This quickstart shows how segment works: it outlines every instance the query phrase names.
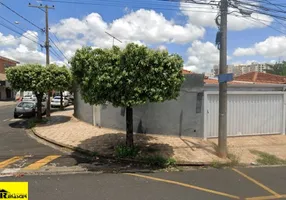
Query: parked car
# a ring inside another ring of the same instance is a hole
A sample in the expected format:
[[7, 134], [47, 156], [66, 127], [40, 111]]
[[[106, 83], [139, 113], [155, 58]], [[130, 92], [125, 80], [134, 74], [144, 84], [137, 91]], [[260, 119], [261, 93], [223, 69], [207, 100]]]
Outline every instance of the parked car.
[[[35, 101], [22, 101], [17, 104], [14, 111], [14, 118], [17, 118], [21, 116], [26, 117], [32, 117], [36, 115], [37, 111], [37, 102]], [[45, 103], [42, 103], [42, 114], [45, 114], [46, 110], [46, 106]]]
[[[37, 98], [35, 94], [27, 94], [29, 95], [25, 95], [25, 96], [21, 98], [21, 101], [37, 101]], [[42, 100], [45, 101], [47, 100], [47, 98], [46, 94], [44, 94]]]
[[37, 101], [37, 99], [35, 95], [33, 94], [31, 95], [26, 95], [20, 100], [23, 101]]
[[[53, 108], [58, 107], [60, 107], [61, 97], [60, 96], [56, 96], [52, 99], [51, 103], [51, 107]], [[62, 99], [63, 103], [64, 108], [65, 107], [69, 105], [69, 102], [67, 98], [63, 97], [63, 101]]]
[[69, 99], [69, 104], [72, 105], [74, 101], [74, 97], [73, 94], [70, 94], [69, 98], [68, 101]]

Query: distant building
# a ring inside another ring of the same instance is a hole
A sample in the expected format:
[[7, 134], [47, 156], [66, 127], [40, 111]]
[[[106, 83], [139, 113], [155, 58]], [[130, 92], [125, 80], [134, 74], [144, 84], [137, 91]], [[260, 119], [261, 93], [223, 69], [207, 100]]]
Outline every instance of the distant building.
[[14, 93], [10, 87], [10, 85], [7, 80], [5, 72], [5, 69], [12, 66], [15, 66], [20, 63], [11, 59], [0, 56], [0, 100], [9, 100], [14, 99]]
[[[228, 65], [228, 73], [233, 73], [235, 77], [236, 76], [239, 76], [243, 74], [245, 74], [251, 72], [259, 72], [266, 73], [266, 69], [267, 70], [271, 68], [265, 63], [260, 63], [254, 62], [250, 64], [244, 64]], [[219, 66], [214, 64], [212, 72], [216, 75], [220, 74], [219, 73]]]

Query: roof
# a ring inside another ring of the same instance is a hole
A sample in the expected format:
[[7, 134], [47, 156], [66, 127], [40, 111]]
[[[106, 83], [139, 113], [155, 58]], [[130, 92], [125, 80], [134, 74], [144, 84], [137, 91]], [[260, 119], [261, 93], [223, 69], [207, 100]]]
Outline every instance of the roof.
[[12, 59], [1, 56], [0, 55], [0, 60], [3, 60], [15, 63], [15, 64], [19, 64], [20, 62], [13, 60]]
[[194, 73], [190, 71], [185, 69], [182, 69], [182, 73], [185, 74], [192, 74]]
[[0, 81], [3, 81], [7, 80], [6, 75], [2, 73], [0, 73]]
[[[243, 74], [234, 78], [234, 80], [230, 82], [227, 83], [229, 84], [286, 84], [286, 76], [283, 76], [266, 73], [258, 72], [248, 72], [250, 73]], [[218, 80], [217, 79], [205, 78], [205, 81], [204, 79], [205, 84], [218, 84]]]
[[283, 76], [266, 73], [258, 72], [251, 72], [235, 77], [235, 80], [240, 81], [245, 81], [255, 83], [261, 83], [278, 84], [286, 84], [286, 76]]
[[[205, 78], [204, 81], [205, 84], [218, 84], [218, 79]], [[228, 84], [249, 84], [249, 82], [237, 81], [230, 81], [232, 82], [228, 82]]]

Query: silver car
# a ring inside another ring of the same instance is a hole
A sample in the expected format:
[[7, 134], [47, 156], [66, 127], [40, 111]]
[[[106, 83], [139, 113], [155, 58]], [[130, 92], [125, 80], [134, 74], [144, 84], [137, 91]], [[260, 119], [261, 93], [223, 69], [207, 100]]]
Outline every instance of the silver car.
[[[15, 106], [14, 114], [14, 118], [17, 118], [22, 116], [25, 117], [32, 117], [36, 115], [37, 111], [37, 102], [35, 101], [23, 101], [19, 103], [18, 103], [16, 107]], [[46, 106], [42, 103], [42, 114], [45, 114], [46, 110]]]

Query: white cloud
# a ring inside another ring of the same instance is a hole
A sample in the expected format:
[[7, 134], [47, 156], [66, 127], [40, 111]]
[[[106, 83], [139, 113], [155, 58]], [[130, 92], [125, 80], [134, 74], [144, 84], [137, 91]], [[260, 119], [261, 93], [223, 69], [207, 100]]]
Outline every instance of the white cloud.
[[29, 31], [26, 32], [22, 34], [24, 35], [17, 37], [10, 35], [5, 36], [3, 33], [0, 33], [0, 45], [1, 43], [1, 39], [4, 43], [4, 45], [1, 45], [0, 51], [0, 55], [6, 57], [11, 58], [18, 61], [22, 64], [27, 63], [36, 63], [45, 64], [45, 53], [38, 51], [39, 47], [38, 43], [39, 41], [37, 32], [27, 30]]
[[160, 45], [155, 48], [162, 51], [164, 50], [168, 50], [166, 46], [164, 45]]
[[33, 31], [28, 31], [24, 33], [20, 38], [20, 42], [21, 44], [26, 46], [28, 49], [32, 51], [37, 50], [38, 46], [38, 44], [37, 44], [39, 39], [38, 38], [38, 33]]
[[147, 43], [150, 44], [166, 42], [175, 43], [184, 43], [189, 42], [202, 37], [206, 31], [202, 28], [188, 23], [184, 26], [178, 25], [173, 22], [174, 21], [169, 21], [164, 17], [162, 13], [158, 13], [153, 10], [147, 10], [141, 9], [134, 12], [132, 12], [119, 19], [116, 20], [109, 24], [109, 29], [111, 33], [116, 34], [120, 38], [124, 39], [137, 40], [142, 40]]
[[263, 56], [267, 58], [279, 57], [280, 56], [282, 57], [286, 55], [286, 36], [270, 36], [265, 40], [261, 42], [254, 44], [252, 47], [248, 48], [238, 48], [233, 52], [234, 56], [248, 56], [259, 55]]
[[[218, 12], [218, 7], [209, 5], [203, 5], [184, 3], [180, 3], [180, 6], [181, 12], [189, 18], [189, 22], [193, 24], [194, 25], [206, 27], [213, 27], [213, 28], [217, 27], [215, 20], [216, 17]], [[228, 29], [230, 30], [239, 31], [252, 28], [263, 28], [271, 24], [273, 20], [271, 17], [264, 15], [256, 13], [252, 13], [250, 17], [255, 18], [258, 20], [249, 19], [251, 18], [248, 19], [244, 17], [240, 14], [238, 9], [233, 8], [229, 8], [229, 13], [233, 12], [233, 14], [229, 14], [228, 17]], [[262, 23], [258, 21], [263, 21], [263, 23]]]
[[237, 48], [234, 53], [233, 55], [236, 56], [242, 56], [249, 55], [247, 56], [255, 55], [256, 53], [255, 49], [251, 48]]
[[16, 46], [19, 42], [16, 37], [15, 37], [12, 35], [6, 35], [8, 36], [3, 35], [0, 31], [0, 45], [1, 47], [10, 46]]
[[60, 23], [56, 24], [51, 27], [51, 32], [55, 33], [60, 38], [64, 40], [68, 40], [72, 39], [81, 45], [87, 45], [101, 47], [112, 47], [112, 38], [105, 33], [105, 30], [122, 41], [122, 44], [115, 39], [115, 45], [124, 46], [129, 42], [133, 42], [141, 44], [175, 43], [180, 44], [190, 42], [199, 38], [202, 38], [205, 32], [204, 28], [190, 24], [189, 23], [183, 26], [175, 24], [172, 20], [168, 20], [160, 13], [158, 13], [153, 10], [147, 10], [141, 9], [136, 11], [132, 11], [110, 23], [106, 23], [98, 13], [92, 13], [81, 19], [72, 18], [60, 20]]
[[0, 55], [6, 57], [11, 58], [18, 61], [22, 64], [29, 63], [34, 63], [45, 64], [45, 54], [41, 52], [37, 51], [30, 51], [27, 47], [22, 44], [21, 44], [15, 49], [16, 48], [11, 48], [3, 50], [0, 51]]
[[188, 50], [188, 59], [184, 68], [187, 69], [197, 72], [206, 72], [211, 70], [213, 66], [219, 63], [219, 52], [215, 45], [213, 43], [209, 42], [204, 43], [200, 41], [194, 41], [191, 46]]

